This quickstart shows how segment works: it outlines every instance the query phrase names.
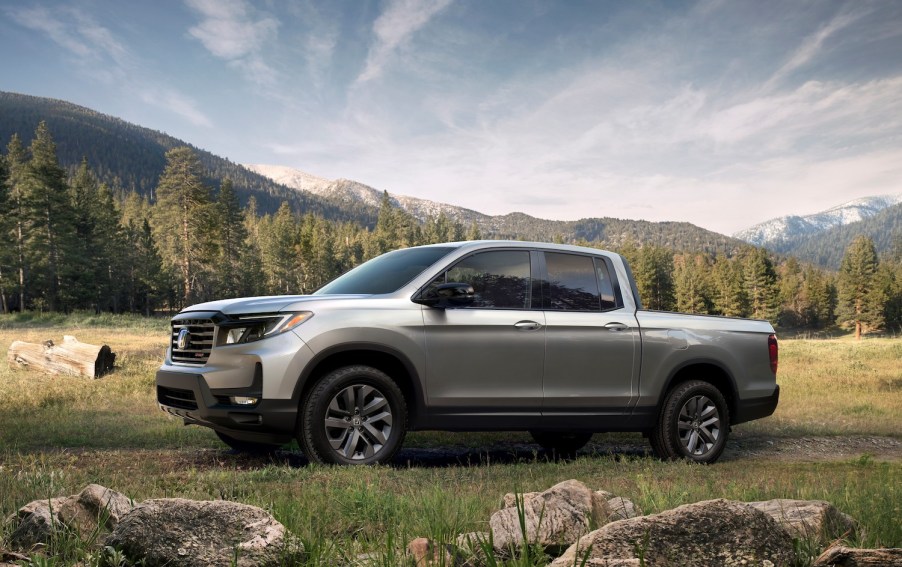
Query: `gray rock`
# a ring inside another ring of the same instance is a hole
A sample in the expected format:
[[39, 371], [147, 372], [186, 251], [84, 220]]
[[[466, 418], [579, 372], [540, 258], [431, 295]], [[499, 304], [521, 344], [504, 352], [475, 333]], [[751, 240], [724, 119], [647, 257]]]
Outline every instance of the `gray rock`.
[[581, 562], [583, 556], [589, 549], [588, 567], [642, 565], [650, 567], [680, 565], [737, 566], [789, 565], [794, 559], [793, 542], [789, 535], [770, 516], [743, 503], [719, 499], [685, 505], [659, 514], [644, 516], [613, 522], [581, 538], [562, 555], [551, 563], [552, 567], [570, 567]]
[[902, 548], [864, 549], [856, 549], [840, 546], [836, 546], [827, 549], [814, 563], [812, 567], [902, 567]]
[[503, 499], [504, 508], [493, 514], [490, 520], [494, 547], [499, 552], [515, 551], [524, 544], [524, 530], [519, 518], [522, 512], [524, 518], [526, 543], [539, 545], [555, 554], [592, 529], [629, 514], [638, 512], [631, 502], [604, 491], [593, 491], [577, 480], [566, 480], [542, 492], [525, 493], [521, 495], [521, 507], [517, 508], [517, 494], [506, 494]]
[[253, 506], [227, 501], [197, 501], [176, 498], [145, 501], [122, 519], [105, 543], [122, 549], [129, 558], [136, 561], [144, 560], [148, 567], [167, 565], [194, 566], [259, 566], [280, 565], [289, 555], [301, 557], [303, 550], [300, 543], [288, 544], [285, 527], [265, 511]]
[[791, 537], [822, 543], [827, 543], [842, 537], [855, 536], [855, 521], [849, 516], [841, 512], [830, 503], [825, 501], [813, 501], [782, 499], [775, 499], [770, 501], [751, 502], [749, 505], [771, 516], [790, 533]]
[[131, 499], [122, 494], [96, 484], [90, 484], [77, 495], [32, 501], [18, 510], [12, 521], [17, 524], [10, 537], [10, 545], [17, 549], [30, 550], [40, 545], [49, 543], [52, 536], [61, 530], [68, 529], [73, 530], [80, 538], [87, 539], [99, 530], [106, 531], [114, 529], [120, 518], [130, 511], [132, 507]]

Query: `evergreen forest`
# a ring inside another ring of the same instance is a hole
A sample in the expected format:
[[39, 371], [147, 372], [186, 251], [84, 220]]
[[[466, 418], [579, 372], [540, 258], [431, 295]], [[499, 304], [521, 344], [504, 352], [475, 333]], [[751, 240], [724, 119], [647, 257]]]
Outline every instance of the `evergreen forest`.
[[[311, 293], [336, 276], [366, 260], [393, 249], [431, 243], [488, 237], [476, 221], [467, 226], [442, 214], [422, 221], [394, 206], [387, 192], [373, 221], [336, 215], [321, 203], [306, 206], [304, 201], [285, 199], [277, 206], [261, 207], [255, 194], [240, 196], [232, 172], [218, 173], [205, 167], [196, 148], [176, 145], [166, 151], [161, 175], [147, 188], [98, 175], [87, 152], [76, 169], [62, 167], [50, 127], [42, 120], [27, 142], [13, 132], [0, 158], [0, 312], [92, 310], [98, 312], [170, 313], [197, 302], [243, 296]], [[902, 243], [897, 239], [888, 252], [878, 254], [873, 238], [859, 234], [844, 248], [837, 272], [747, 245], [700, 242], [692, 247], [635, 235], [588, 230], [580, 235], [556, 236], [554, 240], [618, 251], [630, 261], [645, 308], [766, 319], [785, 329], [824, 329], [839, 325], [861, 332], [902, 329]]]

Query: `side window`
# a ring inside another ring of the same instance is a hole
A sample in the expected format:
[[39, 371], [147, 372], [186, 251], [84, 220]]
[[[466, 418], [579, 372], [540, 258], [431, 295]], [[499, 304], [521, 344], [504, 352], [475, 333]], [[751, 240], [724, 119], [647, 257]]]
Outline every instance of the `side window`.
[[443, 282], [469, 283], [474, 289], [475, 299], [470, 308], [525, 309], [529, 307], [530, 293], [530, 259], [528, 251], [503, 251], [489, 251], [475, 254], [462, 260], [437, 279], [432, 285]]
[[614, 282], [610, 275], [607, 262], [600, 258], [595, 258], [596, 271], [601, 293], [601, 310], [608, 310], [615, 309], [622, 306], [615, 295]]
[[600, 309], [599, 292], [595, 266], [592, 257], [572, 254], [545, 252], [545, 259], [548, 278], [546, 289], [545, 309], [552, 310], [598, 311]]

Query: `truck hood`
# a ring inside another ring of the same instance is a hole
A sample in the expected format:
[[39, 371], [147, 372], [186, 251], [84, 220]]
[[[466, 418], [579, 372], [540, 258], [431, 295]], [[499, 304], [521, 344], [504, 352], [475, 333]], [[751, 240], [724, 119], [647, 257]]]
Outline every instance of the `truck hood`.
[[320, 301], [347, 298], [360, 298], [366, 296], [356, 295], [341, 296], [337, 295], [316, 296], [306, 295], [282, 295], [276, 296], [241, 298], [222, 300], [203, 303], [191, 306], [183, 310], [182, 313], [195, 311], [202, 312], [220, 312], [227, 315], [237, 315], [267, 313], [276, 313], [290, 306], [298, 310], [302, 310], [305, 303], [314, 303]]

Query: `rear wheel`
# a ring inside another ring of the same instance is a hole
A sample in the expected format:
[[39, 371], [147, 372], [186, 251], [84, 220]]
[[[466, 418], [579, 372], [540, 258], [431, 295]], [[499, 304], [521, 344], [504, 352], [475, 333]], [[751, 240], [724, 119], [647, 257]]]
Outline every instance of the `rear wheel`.
[[401, 446], [407, 428], [407, 411], [405, 399], [399, 387], [389, 376], [376, 368], [359, 365], [341, 368], [331, 372], [317, 382], [302, 405], [299, 420], [298, 439], [302, 449], [311, 461], [323, 463], [348, 464], [372, 464], [389, 462]]
[[657, 427], [649, 434], [649, 440], [656, 455], [664, 459], [685, 459], [701, 463], [712, 463], [719, 458], [725, 447], [729, 430], [729, 412], [725, 399], [719, 390], [709, 383], [697, 380], [681, 383], [667, 394]]
[[592, 437], [592, 433], [588, 432], [573, 432], [532, 430], [530, 433], [534, 440], [545, 449], [550, 451], [554, 451], [562, 455], [568, 455], [573, 454], [586, 445]]
[[258, 454], [265, 454], [272, 453], [279, 449], [281, 446], [277, 444], [271, 444], [241, 440], [228, 435], [219, 431], [214, 431], [219, 439], [234, 450], [241, 453]]

